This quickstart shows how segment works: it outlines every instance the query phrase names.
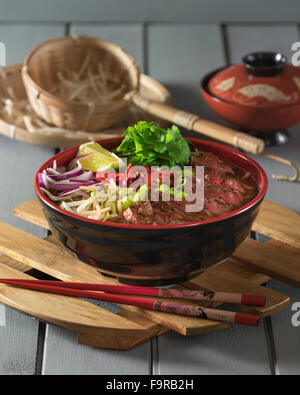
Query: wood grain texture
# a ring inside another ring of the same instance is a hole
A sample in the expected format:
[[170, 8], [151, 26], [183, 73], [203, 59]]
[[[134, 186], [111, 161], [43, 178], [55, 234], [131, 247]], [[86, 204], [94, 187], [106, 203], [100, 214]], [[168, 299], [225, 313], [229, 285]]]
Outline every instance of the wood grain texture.
[[284, 282], [295, 287], [300, 288], [300, 249], [272, 240], [262, 243], [256, 241], [249, 238], [234, 252], [233, 256], [245, 262], [259, 272]]
[[[240, 308], [263, 317], [274, 313], [286, 307], [289, 303], [289, 299], [282, 295], [259, 285], [266, 281], [266, 277], [256, 274], [256, 277], [249, 269], [249, 265], [235, 265], [229, 259], [227, 269], [227, 261], [216, 267], [212, 267], [196, 279], [184, 284], [187, 288], [202, 288], [208, 290], [212, 290], [242, 293], [266, 295], [267, 301], [266, 306], [259, 308], [252, 306], [237, 306]], [[185, 317], [180, 317], [171, 314], [167, 314], [132, 308], [134, 311], [138, 311], [163, 326], [185, 335], [189, 335], [207, 333], [216, 330], [226, 329], [229, 325], [223, 323], [207, 322], [209, 321]], [[28, 220], [39, 221], [38, 216], [42, 215], [41, 214], [39, 201], [33, 201], [22, 205], [15, 210], [17, 214]], [[57, 243], [54, 237], [52, 236], [47, 240]], [[1, 231], [0, 234], [0, 250], [5, 247], [1, 243]], [[31, 238], [31, 243], [38, 242], [38, 240]], [[42, 263], [39, 269], [46, 270]], [[85, 269], [80, 262], [81, 270]], [[73, 270], [75, 262], [73, 258], [73, 265], [72, 270]], [[60, 273], [56, 273], [56, 277], [60, 275]], [[58, 264], [57, 269], [61, 270]], [[110, 280], [105, 279], [105, 281], [114, 281]], [[47, 266], [46, 271], [50, 269]]]
[[[143, 331], [143, 327], [127, 319], [86, 301], [80, 299], [44, 293], [8, 286], [1, 284], [0, 289], [0, 301], [14, 308], [28, 314], [47, 322], [59, 325], [73, 331], [85, 334], [96, 334], [99, 328], [100, 335], [105, 330], [115, 328], [117, 334], [124, 331], [128, 331], [128, 335], [135, 335]], [[24, 278], [28, 279], [33, 278], [14, 269], [0, 264], [0, 276], [3, 278]]]
[[[11, 287], [1, 287], [0, 292], [0, 300], [23, 313], [28, 314], [46, 322], [54, 324], [78, 333], [78, 339], [79, 343], [95, 347], [128, 350], [146, 341], [156, 335], [163, 333], [167, 330], [158, 326], [158, 325], [144, 317], [138, 316], [133, 312], [124, 310], [113, 304], [99, 301], [82, 301], [81, 299], [69, 298], [65, 299], [60, 296], [57, 301], [55, 295], [39, 293], [37, 298], [37, 293]], [[28, 272], [28, 266], [5, 256], [0, 256], [0, 277], [7, 278], [35, 278], [21, 273], [25, 267]], [[126, 336], [123, 335], [127, 332]]]
[[24, 264], [18, 261], [13, 260], [10, 258], [3, 255], [1, 256], [0, 257], [0, 263], [1, 265], [5, 265], [19, 271], [20, 272], [24, 272], [24, 273], [32, 269], [31, 268], [31, 267]]
[[[75, 281], [109, 283], [114, 283], [117, 281], [102, 276], [92, 267], [81, 262], [62, 246], [38, 238], [10, 226], [6, 224], [2, 223], [0, 227], [0, 252], [8, 256], [13, 259], [20, 261], [34, 268], [50, 275], [64, 281]], [[179, 332], [184, 335], [210, 332], [216, 330], [226, 329], [229, 325], [223, 323], [190, 317], [179, 316], [175, 314], [167, 314], [149, 310], [145, 310], [138, 308], [130, 307], [130, 310], [143, 315], [153, 320], [159, 324]], [[18, 245], [18, 250], [15, 249], [15, 245]]]
[[192, 289], [201, 287], [205, 289], [216, 291], [250, 294], [251, 295], [264, 295], [266, 298], [266, 305], [262, 307], [242, 305], [234, 305], [235, 308], [263, 317], [270, 315], [281, 310], [289, 305], [289, 298], [284, 295], [262, 286], [258, 283], [254, 283], [248, 279], [241, 278], [240, 275], [237, 275], [233, 266], [227, 266], [227, 262], [225, 262], [215, 267], [208, 268], [204, 273], [197, 278], [189, 282], [187, 286]]
[[136, 315], [135, 313], [125, 309], [119, 312], [118, 315], [136, 324], [141, 326], [144, 330], [124, 336], [121, 332], [115, 336], [112, 336], [112, 331], [102, 331], [102, 333], [90, 335], [82, 333], [78, 333], [78, 343], [86, 345], [91, 347], [110, 348], [118, 350], [128, 350], [133, 348], [142, 343], [144, 343], [148, 340], [152, 339], [155, 335], [159, 335], [167, 331], [167, 329], [160, 326], [145, 317]]
[[265, 235], [275, 240], [283, 242], [288, 244], [292, 246], [300, 248], [300, 216], [294, 212], [271, 201], [266, 200], [262, 203], [262, 207], [253, 225], [253, 230], [257, 232]]
[[50, 229], [47, 221], [43, 213], [42, 205], [39, 202], [37, 198], [33, 199], [28, 201], [18, 206], [14, 209], [14, 215], [25, 220], [40, 226], [46, 229]]
[[[123, 313], [114, 314], [103, 308], [98, 304], [96, 305], [85, 300], [42, 293], [6, 286], [2, 284], [0, 287], [0, 301], [13, 308], [21, 312], [37, 318], [42, 321], [63, 327], [74, 332], [79, 333], [79, 339], [80, 343], [95, 347], [108, 348], [115, 348], [127, 350], [147, 340], [160, 332], [160, 328], [152, 322], [146, 319], [141, 318], [140, 320]], [[0, 276], [6, 278], [33, 278], [4, 265], [0, 265]]]

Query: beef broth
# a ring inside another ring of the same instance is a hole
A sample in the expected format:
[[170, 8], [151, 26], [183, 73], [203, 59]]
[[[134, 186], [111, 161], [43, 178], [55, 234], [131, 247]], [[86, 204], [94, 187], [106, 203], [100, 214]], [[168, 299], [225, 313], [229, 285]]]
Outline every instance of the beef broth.
[[[116, 222], [140, 225], [155, 225], [178, 224], [189, 222], [205, 220], [223, 215], [235, 210], [245, 205], [253, 199], [258, 194], [258, 188], [255, 182], [249, 174], [245, 173], [220, 159], [219, 157], [209, 152], [197, 152], [191, 156], [191, 166], [204, 166], [204, 206], [202, 210], [198, 212], [187, 212], [186, 208], [188, 204], [192, 203], [185, 200], [177, 201], [173, 199], [169, 201], [146, 201], [138, 202], [124, 211], [123, 216], [116, 219]], [[194, 176], [191, 181], [195, 184], [196, 180]]]

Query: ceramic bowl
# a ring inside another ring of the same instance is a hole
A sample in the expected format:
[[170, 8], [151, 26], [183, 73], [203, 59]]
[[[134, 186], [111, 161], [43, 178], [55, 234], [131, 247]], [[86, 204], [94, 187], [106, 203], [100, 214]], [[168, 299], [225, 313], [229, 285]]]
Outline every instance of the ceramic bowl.
[[[199, 149], [215, 153], [233, 165], [251, 173], [259, 188], [258, 194], [246, 205], [225, 215], [208, 220], [174, 225], [150, 226], [109, 223], [84, 218], [62, 210], [45, 196], [40, 190], [37, 174], [50, 166], [56, 161], [58, 166], [66, 164], [76, 155], [77, 147], [70, 148], [54, 156], [41, 166], [35, 177], [34, 184], [36, 194], [43, 207], [43, 211], [52, 232], [55, 236], [64, 246], [77, 254], [79, 259], [98, 268], [102, 274], [115, 277], [124, 283], [139, 285], [161, 285], [178, 283], [194, 277], [207, 267], [218, 263], [232, 254], [248, 235], [265, 195], [267, 188], [267, 177], [261, 166], [248, 156], [234, 149], [215, 143], [197, 139], [188, 139]], [[121, 138], [98, 141], [101, 145], [110, 150], [118, 146], [121, 142]]]
[[222, 118], [233, 125], [246, 131], [265, 132], [272, 132], [286, 129], [300, 123], [300, 69], [288, 63], [282, 54], [265, 52], [267, 53], [255, 53], [247, 55], [243, 58], [243, 63], [222, 68], [211, 72], [201, 80], [201, 92], [208, 105]]

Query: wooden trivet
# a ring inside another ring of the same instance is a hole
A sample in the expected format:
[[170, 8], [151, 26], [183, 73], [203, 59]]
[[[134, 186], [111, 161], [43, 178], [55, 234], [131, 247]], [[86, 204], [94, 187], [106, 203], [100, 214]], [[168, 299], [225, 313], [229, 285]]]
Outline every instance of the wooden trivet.
[[[41, 320], [77, 332], [79, 343], [97, 347], [127, 350], [169, 330], [173, 330], [183, 335], [198, 335], [228, 329], [230, 324], [125, 306], [121, 306], [122, 310], [114, 313], [85, 300], [10, 287], [1, 283], [0, 288], [0, 301], [24, 313], [29, 314]], [[269, 201], [264, 201], [259, 214], [253, 226], [253, 230], [273, 238], [264, 243], [248, 238], [231, 257], [221, 264], [209, 268], [198, 277], [176, 287], [181, 288], [210, 290], [265, 295], [267, 302], [266, 306], [260, 307], [240, 305], [236, 307], [244, 311], [264, 317], [271, 315], [288, 306], [290, 298], [262, 285], [272, 278], [282, 281], [295, 287], [300, 287], [300, 217], [288, 209]], [[63, 281], [80, 281], [116, 284], [117, 280], [101, 276], [96, 269], [79, 261], [75, 256], [57, 243], [53, 236], [41, 239], [4, 223], [0, 223], [0, 253], [4, 254], [0, 259], [0, 277], [19, 278], [30, 278], [29, 268], [33, 268]], [[47, 229], [48, 225], [43, 215], [40, 203], [35, 199], [15, 208], [15, 215]], [[204, 305], [216, 307], [217, 303], [211, 304]]]

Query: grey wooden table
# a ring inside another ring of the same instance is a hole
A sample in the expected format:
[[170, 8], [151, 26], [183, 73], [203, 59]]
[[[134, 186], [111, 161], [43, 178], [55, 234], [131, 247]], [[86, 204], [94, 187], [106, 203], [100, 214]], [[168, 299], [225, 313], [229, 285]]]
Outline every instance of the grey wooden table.
[[[199, 80], [208, 71], [223, 65], [239, 61], [241, 56], [252, 50], [275, 50], [284, 52], [289, 58], [292, 54], [290, 50], [292, 43], [299, 40], [299, 30], [296, 18], [300, 10], [300, 3], [295, 0], [284, 2], [277, 0], [248, 2], [207, 0], [154, 0], [150, 2], [143, 0], [60, 1], [14, 0], [0, 0], [0, 41], [6, 45], [7, 64], [19, 63], [33, 46], [46, 39], [67, 34], [87, 34], [111, 40], [123, 46], [137, 58], [143, 71], [166, 85], [171, 92], [176, 106], [212, 120], [219, 120], [204, 103], [199, 92]], [[292, 326], [291, 319], [293, 312], [288, 308], [268, 319], [258, 329], [239, 327], [209, 335], [186, 338], [170, 332], [126, 352], [96, 349], [78, 345], [75, 334], [53, 326], [42, 324], [31, 318], [0, 305], [0, 374], [148, 374], [198, 374], [300, 374], [300, 329]], [[25, 144], [0, 136], [0, 189], [1, 195], [0, 220], [11, 224], [41, 237], [45, 236], [45, 231], [14, 217], [12, 211], [15, 206], [34, 197], [32, 182], [34, 173], [42, 162], [53, 155], [54, 149]], [[267, 198], [300, 213], [300, 185], [274, 181], [270, 177], [270, 186]], [[266, 151], [291, 159], [300, 166], [300, 125], [290, 130], [291, 137], [289, 143], [283, 146], [270, 148]], [[272, 280], [268, 286], [290, 296], [292, 304], [300, 300], [300, 291]], [[279, 172], [290, 171], [282, 166], [261, 157], [254, 157], [263, 166], [269, 175]]]

